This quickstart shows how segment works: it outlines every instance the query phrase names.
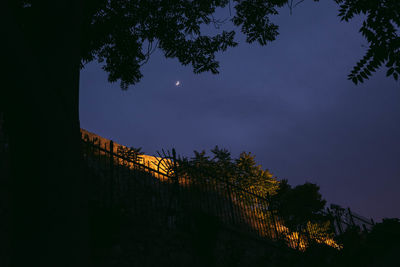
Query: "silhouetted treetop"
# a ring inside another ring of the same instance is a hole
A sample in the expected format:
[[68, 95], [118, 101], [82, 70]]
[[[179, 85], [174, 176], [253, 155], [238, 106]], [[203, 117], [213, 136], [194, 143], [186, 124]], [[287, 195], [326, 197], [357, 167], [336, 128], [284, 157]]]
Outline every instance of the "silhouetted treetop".
[[278, 210], [280, 214], [285, 221], [286, 225], [293, 230], [304, 229], [307, 225], [308, 222], [318, 222], [326, 220], [322, 214], [326, 203], [319, 191], [319, 186], [308, 182], [302, 185], [299, 185], [293, 188], [289, 185], [287, 180], [282, 180], [279, 184], [276, 194], [272, 196], [272, 207]]
[[[216, 53], [238, 45], [234, 40], [235, 32], [222, 30], [213, 35], [205, 35], [202, 25], [217, 25], [222, 22], [213, 16], [217, 8], [224, 8], [232, 2], [228, 0], [211, 1], [207, 0], [188, 1], [190, 0], [148, 1], [116, 0], [114, 1], [91, 1], [85, 10], [84, 37], [82, 60], [88, 62], [95, 59], [105, 63], [103, 67], [109, 74], [109, 81], [113, 82], [121, 79], [121, 87], [126, 89], [128, 85], [137, 83], [142, 76], [140, 69], [141, 65], [146, 63], [151, 53], [157, 48], [161, 49], [167, 58], [176, 58], [184, 65], [191, 64], [195, 73], [207, 71], [218, 73], [219, 62], [215, 58]], [[250, 43], [256, 41], [263, 45], [275, 39], [278, 27], [270, 22], [270, 15], [278, 14], [276, 8], [283, 5], [286, 1], [232, 1], [235, 5], [236, 14], [231, 19], [235, 26], [240, 27]]]
[[[244, 34], [248, 43], [258, 42], [262, 46], [274, 40], [278, 34], [278, 25], [271, 22], [271, 17], [278, 14], [278, 9], [286, 5], [291, 8], [304, 1], [282, 0], [142, 0], [84, 0], [82, 6], [82, 19], [80, 19], [81, 35], [81, 64], [96, 60], [103, 64], [103, 69], [109, 74], [108, 78], [110, 82], [120, 81], [123, 89], [138, 82], [142, 77], [141, 66], [147, 62], [150, 56], [157, 48], [162, 50], [166, 58], [176, 58], [184, 65], [192, 65], [194, 73], [209, 71], [215, 74], [219, 72], [219, 63], [216, 59], [216, 53], [226, 50], [237, 45], [235, 38], [235, 26]], [[365, 55], [357, 64], [348, 77], [355, 83], [362, 82], [385, 63], [388, 69], [387, 75], [392, 76], [397, 80], [400, 73], [400, 41], [397, 33], [400, 22], [400, 2], [396, 0], [334, 0], [340, 7], [339, 16], [346, 21], [360, 14], [365, 14], [366, 18], [360, 30], [370, 45]], [[40, 18], [41, 12], [48, 12], [49, 7], [32, 0], [18, 0], [15, 5], [26, 28], [36, 28], [36, 18]], [[215, 18], [216, 9], [224, 8], [231, 23], [232, 30], [222, 30], [219, 26], [227, 20]], [[216, 33], [210, 35], [206, 29], [207, 25], [214, 26]]]

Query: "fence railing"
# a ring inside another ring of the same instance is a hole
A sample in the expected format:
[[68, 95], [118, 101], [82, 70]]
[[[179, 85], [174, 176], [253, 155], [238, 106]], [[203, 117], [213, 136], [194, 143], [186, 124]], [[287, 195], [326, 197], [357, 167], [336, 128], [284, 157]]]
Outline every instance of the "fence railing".
[[374, 221], [358, 214], [353, 211], [349, 208], [346, 209], [339, 206], [340, 205], [331, 204], [327, 211], [334, 219], [333, 222], [334, 230], [336, 235], [339, 235], [345, 232], [348, 228], [352, 228], [357, 227], [360, 231], [369, 232], [374, 225]]
[[[251, 190], [246, 190], [230, 183], [214, 177], [198, 179], [194, 177], [181, 177], [173, 173], [166, 174], [166, 171], [156, 170], [150, 166], [158, 166], [149, 162], [145, 164], [119, 154], [112, 141], [106, 142], [83, 136], [82, 140], [83, 154], [89, 170], [95, 173], [96, 181], [93, 181], [93, 195], [101, 198], [103, 202], [109, 205], [118, 205], [131, 213], [143, 216], [150, 216], [151, 222], [170, 227], [175, 227], [189, 218], [183, 218], [189, 212], [203, 212], [218, 218], [222, 224], [233, 229], [247, 233], [257, 238], [272, 240], [285, 240], [289, 247], [303, 250], [313, 241], [326, 244], [335, 247], [339, 247], [333, 237], [333, 232], [322, 232], [318, 225], [310, 223], [305, 231], [301, 233], [289, 231], [284, 222], [278, 215], [277, 211], [270, 209], [269, 200], [256, 194]], [[338, 223], [330, 222], [337, 228]], [[166, 161], [171, 163], [170, 158]]]

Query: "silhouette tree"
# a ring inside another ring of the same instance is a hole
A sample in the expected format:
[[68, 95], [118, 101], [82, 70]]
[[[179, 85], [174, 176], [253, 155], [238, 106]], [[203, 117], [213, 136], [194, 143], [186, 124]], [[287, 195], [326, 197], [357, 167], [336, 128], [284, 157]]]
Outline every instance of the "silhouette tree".
[[[217, 74], [219, 65], [214, 54], [237, 45], [234, 39], [235, 30], [220, 32], [212, 36], [204, 35], [201, 25], [220, 25], [222, 21], [212, 17], [217, 8], [236, 9], [230, 21], [246, 35], [246, 42], [265, 45], [275, 39], [278, 34], [278, 26], [269, 21], [271, 16], [278, 14], [278, 9], [288, 3], [288, 0], [232, 0], [194, 0], [156, 0], [152, 1], [130, 0], [61, 0], [57, 1], [15, 0], [2, 1], [0, 17], [2, 28], [2, 52], [3, 66], [7, 66], [7, 71], [2, 71], [5, 96], [0, 98], [0, 109], [4, 110], [8, 126], [13, 194], [13, 241], [15, 266], [74, 266], [87, 265], [85, 248], [88, 244], [87, 217], [87, 182], [81, 166], [79, 120], [79, 70], [85, 63], [95, 60], [101, 62], [110, 82], [119, 80], [123, 89], [138, 82], [142, 76], [140, 68], [149, 58], [155, 48], [161, 49], [166, 57], [176, 58], [184, 65], [192, 65], [195, 73], [207, 71]], [[338, 1], [342, 6], [344, 19], [351, 18], [354, 14], [365, 13], [367, 17], [363, 32], [371, 44], [366, 56], [351, 78], [354, 82], [362, 80], [386, 61], [389, 68], [388, 74], [397, 79], [399, 72], [399, 49], [398, 38], [391, 25], [398, 24], [398, 0], [377, 1]]]
[[285, 226], [289, 227], [293, 231], [297, 231], [302, 232], [306, 229], [309, 222], [320, 222], [323, 217], [321, 213], [323, 210], [326, 203], [319, 192], [319, 188], [316, 184], [308, 183], [308, 182], [302, 185], [299, 185], [293, 188], [287, 183], [287, 180], [282, 180], [276, 194], [271, 197], [271, 199], [274, 208], [278, 210], [279, 213], [285, 221]]

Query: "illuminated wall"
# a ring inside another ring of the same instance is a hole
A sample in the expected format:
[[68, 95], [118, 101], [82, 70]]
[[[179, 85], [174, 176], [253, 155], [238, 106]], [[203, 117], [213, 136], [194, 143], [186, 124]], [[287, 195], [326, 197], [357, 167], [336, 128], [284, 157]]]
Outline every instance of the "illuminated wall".
[[[157, 170], [158, 170], [163, 173], [167, 174], [165, 170], [161, 165], [159, 169], [158, 163], [161, 159], [161, 158], [153, 156], [147, 155], [141, 155], [139, 160], [138, 162], [152, 169]], [[98, 144], [103, 148], [104, 148], [109, 151], [110, 149], [110, 140], [106, 138], [105, 138], [81, 128], [81, 131], [82, 137], [88, 136], [89, 140], [96, 140], [96, 144]], [[114, 142], [113, 145], [113, 153], [117, 154], [118, 150], [118, 148], [125, 148], [127, 149], [128, 147], [119, 144]]]

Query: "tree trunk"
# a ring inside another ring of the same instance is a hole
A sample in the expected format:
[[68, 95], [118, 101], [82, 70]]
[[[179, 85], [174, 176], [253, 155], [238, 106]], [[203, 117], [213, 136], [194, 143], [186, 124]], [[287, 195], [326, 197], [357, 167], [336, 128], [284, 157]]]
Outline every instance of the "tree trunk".
[[4, 103], [9, 136], [11, 171], [11, 226], [11, 249], [11, 266], [88, 266], [88, 228], [87, 183], [81, 167], [79, 109], [80, 19], [79, 1], [65, 1], [44, 2], [32, 7], [32, 25], [22, 27], [18, 16], [10, 6], [2, 11], [2, 24], [8, 26], [5, 30], [6, 42], [5, 56], [8, 69], [6, 73], [7, 101]]

